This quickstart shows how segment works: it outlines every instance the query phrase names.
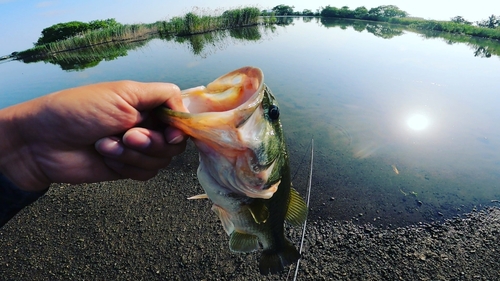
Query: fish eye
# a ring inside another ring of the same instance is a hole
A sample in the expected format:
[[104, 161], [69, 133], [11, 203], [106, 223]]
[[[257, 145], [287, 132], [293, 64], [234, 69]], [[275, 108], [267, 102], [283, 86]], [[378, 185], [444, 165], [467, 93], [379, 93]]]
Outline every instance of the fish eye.
[[279, 109], [276, 105], [271, 105], [268, 110], [268, 115], [271, 120], [274, 121], [278, 119], [280, 114]]

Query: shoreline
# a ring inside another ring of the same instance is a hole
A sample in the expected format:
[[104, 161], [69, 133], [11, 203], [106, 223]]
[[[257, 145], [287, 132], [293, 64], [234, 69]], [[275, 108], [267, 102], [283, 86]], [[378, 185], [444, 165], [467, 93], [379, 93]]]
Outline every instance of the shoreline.
[[[258, 272], [259, 252], [244, 254], [231, 253], [228, 247], [228, 238], [215, 215], [210, 210], [211, 203], [207, 200], [189, 200], [185, 198], [202, 192], [196, 177], [198, 154], [191, 146], [181, 157], [176, 158], [168, 169], [162, 171], [153, 179], [143, 182], [129, 180], [77, 185], [60, 184], [52, 186], [48, 193], [38, 201], [23, 210], [0, 230], [0, 275], [2, 280], [267, 280], [285, 280], [288, 272], [273, 276], [261, 276]], [[500, 279], [500, 207], [491, 207], [440, 222], [425, 223], [389, 229], [379, 228], [371, 224], [356, 224], [351, 221], [337, 221], [329, 219], [309, 220], [298, 280], [314, 279], [319, 280], [466, 280], [474, 279], [493, 280]], [[287, 229], [288, 235], [297, 247], [302, 230], [299, 228]], [[289, 278], [293, 276], [294, 265]]]

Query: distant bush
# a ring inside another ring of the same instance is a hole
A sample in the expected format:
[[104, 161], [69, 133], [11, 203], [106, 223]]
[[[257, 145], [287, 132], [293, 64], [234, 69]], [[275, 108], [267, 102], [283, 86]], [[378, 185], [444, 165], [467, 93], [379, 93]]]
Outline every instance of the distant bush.
[[50, 43], [55, 42], [76, 36], [86, 31], [114, 27], [121, 25], [114, 19], [109, 19], [105, 20], [98, 20], [92, 21], [88, 23], [76, 21], [55, 24], [42, 30], [42, 35], [35, 44], [35, 46], [39, 46]]
[[348, 6], [344, 6], [340, 9], [335, 7], [330, 6], [326, 6], [321, 12], [321, 16], [326, 17], [349, 18], [362, 19], [380, 21], [386, 21], [390, 18], [398, 18], [407, 17], [408, 13], [400, 9], [396, 6], [392, 5], [383, 5], [369, 10], [363, 6], [359, 7], [354, 10], [350, 10]]
[[500, 39], [500, 29], [496, 28], [494, 29], [477, 26], [469, 25], [471, 24], [458, 23], [450, 21], [445, 21], [427, 20], [421, 19], [399, 18], [392, 18], [387, 21], [390, 23], [399, 24], [407, 26], [411, 28], [422, 30], [431, 30], [454, 33], [467, 35], [472, 36], [482, 37], [494, 39]]

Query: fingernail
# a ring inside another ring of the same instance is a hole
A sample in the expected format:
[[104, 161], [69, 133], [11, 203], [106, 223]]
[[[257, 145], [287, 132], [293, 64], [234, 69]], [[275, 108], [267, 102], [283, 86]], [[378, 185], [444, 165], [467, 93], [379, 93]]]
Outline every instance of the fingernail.
[[150, 146], [151, 142], [151, 141], [150, 137], [139, 131], [135, 130], [131, 130], [127, 132], [126, 132], [123, 137], [123, 142], [128, 146], [135, 148], [144, 149]]
[[121, 155], [123, 153], [124, 149], [120, 142], [118, 138], [110, 137], [108, 138], [104, 138], [97, 141], [95, 146], [100, 153], [105, 155], [108, 156], [112, 156], [116, 157]]
[[169, 141], [167, 142], [170, 144], [177, 144], [183, 141], [184, 140], [184, 136], [183, 135], [179, 135], [175, 137]]

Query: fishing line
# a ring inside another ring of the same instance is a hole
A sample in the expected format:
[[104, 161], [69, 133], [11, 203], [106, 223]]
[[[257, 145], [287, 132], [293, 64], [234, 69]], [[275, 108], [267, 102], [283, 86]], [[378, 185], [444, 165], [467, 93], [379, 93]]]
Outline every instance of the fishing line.
[[[306, 204], [309, 211], [309, 209], [310, 195], [312, 183], [313, 162], [314, 148], [314, 141], [315, 140], [311, 139], [311, 146], [310, 144], [311, 150], [310, 171], [309, 177], [309, 181], [306, 199]], [[302, 252], [304, 241], [306, 231], [307, 219], [304, 222], [303, 230], [299, 249], [299, 253], [302, 254]], [[301, 258], [299, 258], [297, 262], [296, 268], [293, 281], [296, 281], [300, 264]]]
[[[309, 146], [310, 148], [312, 144], [313, 143], [309, 144], [306, 150], [305, 150], [301, 159], [299, 162], [301, 164], [304, 162], [304, 158], [306, 157], [307, 153], [308, 150], [309, 152]], [[295, 172], [291, 178], [292, 183], [295, 178], [299, 170], [301, 165], [300, 165], [298, 165]]]

